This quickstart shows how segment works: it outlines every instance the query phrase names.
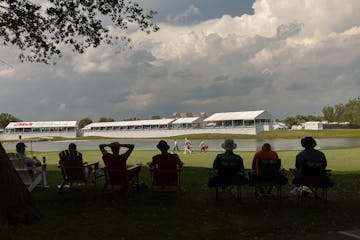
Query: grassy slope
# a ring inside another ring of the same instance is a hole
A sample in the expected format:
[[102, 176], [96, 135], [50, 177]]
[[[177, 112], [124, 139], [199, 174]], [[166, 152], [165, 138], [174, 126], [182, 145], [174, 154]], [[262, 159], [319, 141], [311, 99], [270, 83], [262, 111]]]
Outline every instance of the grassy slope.
[[[308, 201], [300, 203], [288, 194], [291, 184], [283, 190], [284, 198], [283, 203], [273, 200], [267, 200], [258, 202], [254, 200], [252, 187], [243, 187], [243, 199], [240, 203], [230, 193], [222, 194], [220, 200], [216, 202], [214, 198], [214, 191], [207, 188], [207, 168], [211, 167], [212, 162], [217, 152], [210, 152], [201, 154], [197, 152], [191, 155], [179, 154], [186, 165], [182, 178], [182, 183], [185, 193], [178, 198], [166, 195], [152, 195], [146, 190], [131, 194], [130, 198], [126, 202], [117, 194], [105, 194], [101, 193], [102, 181], [98, 185], [97, 190], [85, 192], [69, 191], [62, 194], [56, 194], [56, 186], [62, 179], [56, 166], [57, 158], [57, 152], [37, 153], [38, 157], [46, 154], [49, 166], [48, 177], [51, 188], [45, 191], [36, 190], [33, 194], [34, 198], [44, 217], [40, 221], [30, 226], [9, 227], [0, 231], [0, 239], [73, 239], [85, 237], [89, 239], [242, 239], [276, 239], [289, 239], [302, 238], [312, 234], [319, 234], [356, 227], [360, 221], [360, 207], [358, 203], [360, 188], [360, 148], [323, 150], [329, 159], [329, 168], [335, 170], [333, 177], [337, 184], [329, 193], [329, 202], [324, 204], [320, 201]], [[130, 163], [139, 162], [147, 163], [157, 151], [135, 151], [129, 160]], [[293, 167], [296, 151], [280, 151], [280, 155], [286, 168]], [[84, 157], [90, 162], [101, 157], [98, 151], [84, 151]], [[253, 152], [240, 152], [245, 161], [245, 166], [249, 167]], [[149, 184], [149, 175], [145, 167], [141, 176], [142, 181]]]

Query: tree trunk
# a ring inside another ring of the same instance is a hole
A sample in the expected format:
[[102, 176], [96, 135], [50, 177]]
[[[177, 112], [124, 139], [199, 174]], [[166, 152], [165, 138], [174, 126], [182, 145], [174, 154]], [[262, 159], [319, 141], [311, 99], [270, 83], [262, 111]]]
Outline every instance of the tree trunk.
[[18, 175], [12, 164], [9, 159], [7, 153], [0, 142], [0, 225], [10, 224], [12, 225], [25, 223], [27, 224], [31, 223], [35, 220], [40, 218], [40, 213], [36, 207], [31, 194]]

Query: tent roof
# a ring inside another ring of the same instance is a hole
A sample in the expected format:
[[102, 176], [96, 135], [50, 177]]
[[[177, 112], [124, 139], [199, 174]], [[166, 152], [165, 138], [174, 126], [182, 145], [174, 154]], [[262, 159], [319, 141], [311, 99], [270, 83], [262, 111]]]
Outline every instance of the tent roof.
[[8, 129], [9, 128], [33, 128], [52, 127], [75, 127], [77, 126], [77, 122], [75, 121], [46, 121], [42, 122], [11, 122], [8, 124], [6, 128]]
[[172, 124], [188, 124], [201, 121], [203, 120], [199, 117], [188, 117], [186, 118], [180, 118], [176, 119], [173, 123], [172, 121]]
[[214, 121], [231, 120], [246, 120], [265, 119], [274, 119], [274, 117], [266, 111], [264, 110], [259, 110], [257, 111], [251, 111], [235, 112], [231, 112], [215, 113], [204, 120], [206, 122]]
[[113, 127], [130, 126], [134, 126], [153, 125], [165, 125], [169, 124], [175, 120], [176, 119], [155, 119], [151, 120], [142, 120], [126, 121], [106, 122], [91, 123], [91, 124], [85, 126], [84, 129], [89, 129], [93, 127]]

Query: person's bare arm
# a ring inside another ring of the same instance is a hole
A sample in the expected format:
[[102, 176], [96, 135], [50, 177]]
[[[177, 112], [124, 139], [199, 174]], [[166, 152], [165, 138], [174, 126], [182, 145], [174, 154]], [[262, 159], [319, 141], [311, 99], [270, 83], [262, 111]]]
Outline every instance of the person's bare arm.
[[130, 155], [132, 152], [134, 148], [134, 144], [120, 144], [120, 147], [125, 147], [129, 149], [123, 154], [121, 155], [127, 159]]
[[100, 143], [99, 148], [103, 155], [107, 154], [108, 153], [106, 149], [105, 148], [105, 147], [109, 147], [109, 144], [101, 144]]

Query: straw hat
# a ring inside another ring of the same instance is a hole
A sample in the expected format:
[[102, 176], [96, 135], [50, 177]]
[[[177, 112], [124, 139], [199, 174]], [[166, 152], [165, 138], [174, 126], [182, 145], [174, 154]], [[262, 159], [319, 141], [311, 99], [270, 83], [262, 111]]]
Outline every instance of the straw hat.
[[236, 142], [235, 144], [233, 139], [226, 139], [224, 143], [222, 143], [221, 147], [222, 145], [222, 149], [223, 148], [226, 150], [231, 150], [236, 149], [237, 145]]

